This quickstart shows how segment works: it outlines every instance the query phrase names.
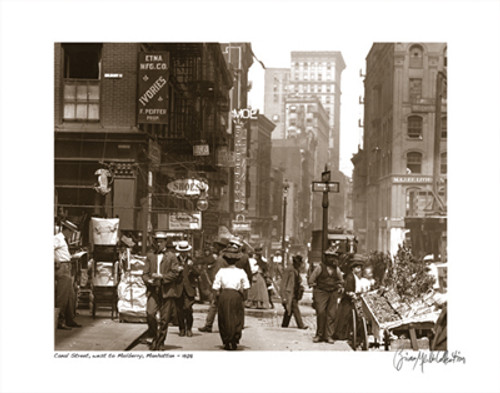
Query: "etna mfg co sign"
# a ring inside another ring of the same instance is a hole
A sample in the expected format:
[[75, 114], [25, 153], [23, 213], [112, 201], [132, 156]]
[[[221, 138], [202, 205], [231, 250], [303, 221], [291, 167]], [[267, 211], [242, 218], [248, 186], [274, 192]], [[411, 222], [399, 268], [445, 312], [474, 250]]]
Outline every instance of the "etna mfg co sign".
[[138, 123], [168, 124], [168, 91], [167, 84], [169, 77], [169, 52], [139, 52], [139, 59], [138, 82]]

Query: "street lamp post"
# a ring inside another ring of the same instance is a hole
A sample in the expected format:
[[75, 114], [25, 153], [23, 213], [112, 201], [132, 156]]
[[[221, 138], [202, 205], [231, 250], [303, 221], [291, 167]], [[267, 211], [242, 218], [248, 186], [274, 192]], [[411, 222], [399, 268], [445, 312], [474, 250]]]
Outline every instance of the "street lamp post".
[[[322, 229], [323, 233], [322, 240], [322, 258], [324, 253], [327, 248], [328, 244], [328, 209], [329, 205], [328, 192], [328, 187], [325, 187], [325, 191], [323, 193], [322, 208], [323, 206], [323, 218]], [[322, 174], [322, 182], [327, 183], [330, 181], [330, 171], [327, 170], [327, 165], [325, 165], [325, 170]]]
[[283, 184], [283, 217], [282, 238], [282, 248], [283, 266], [285, 269], [286, 265], [286, 221], [287, 201], [287, 197], [289, 185], [289, 184], [286, 178]]

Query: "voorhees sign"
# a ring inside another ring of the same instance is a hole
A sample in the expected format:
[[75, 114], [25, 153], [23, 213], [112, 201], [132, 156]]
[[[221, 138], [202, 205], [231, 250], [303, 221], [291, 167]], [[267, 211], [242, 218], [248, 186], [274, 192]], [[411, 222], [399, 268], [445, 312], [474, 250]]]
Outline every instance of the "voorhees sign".
[[169, 71], [169, 52], [139, 52], [139, 59], [138, 86], [138, 123], [168, 124], [168, 90], [167, 86]]

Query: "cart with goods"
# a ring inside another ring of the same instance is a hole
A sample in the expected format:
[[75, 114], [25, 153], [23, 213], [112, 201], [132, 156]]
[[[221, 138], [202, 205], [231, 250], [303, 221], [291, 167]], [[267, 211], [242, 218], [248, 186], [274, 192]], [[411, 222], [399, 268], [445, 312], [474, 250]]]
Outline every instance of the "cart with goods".
[[362, 350], [366, 351], [369, 347], [368, 330], [368, 325], [367, 320], [365, 314], [363, 310], [362, 302], [361, 298], [357, 296], [352, 300], [353, 304], [352, 318], [353, 334], [353, 347], [355, 351], [359, 345]]
[[118, 310], [120, 322], [132, 322], [145, 323], [146, 321], [147, 289], [142, 277], [144, 267], [147, 257], [131, 254], [128, 248], [121, 257], [121, 264], [123, 268], [123, 272], [118, 288]]
[[362, 294], [361, 295], [361, 306], [363, 314], [374, 338], [376, 343], [380, 342], [384, 344], [385, 350], [389, 350], [394, 330], [405, 330], [409, 332], [411, 344], [413, 350], [418, 350], [418, 346], [416, 330], [431, 330], [434, 326], [439, 316], [440, 310], [436, 307], [434, 297], [435, 293], [431, 292], [418, 299], [411, 302], [403, 301], [395, 292], [388, 290], [380, 289]]
[[120, 270], [117, 247], [119, 219], [105, 219], [92, 217], [91, 222], [91, 228], [93, 239], [93, 257], [91, 265], [91, 275], [92, 279], [91, 283], [92, 297], [92, 315], [94, 319], [98, 308], [105, 308], [111, 310], [111, 316], [112, 320], [117, 312], [117, 289]]

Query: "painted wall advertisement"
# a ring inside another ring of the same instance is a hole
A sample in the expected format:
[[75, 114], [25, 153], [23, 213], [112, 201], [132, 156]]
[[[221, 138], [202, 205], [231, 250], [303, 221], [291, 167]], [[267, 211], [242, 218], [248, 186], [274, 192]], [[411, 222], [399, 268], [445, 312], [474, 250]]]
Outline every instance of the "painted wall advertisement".
[[169, 52], [139, 52], [139, 59], [138, 84], [138, 123], [168, 124], [168, 92], [169, 66]]

